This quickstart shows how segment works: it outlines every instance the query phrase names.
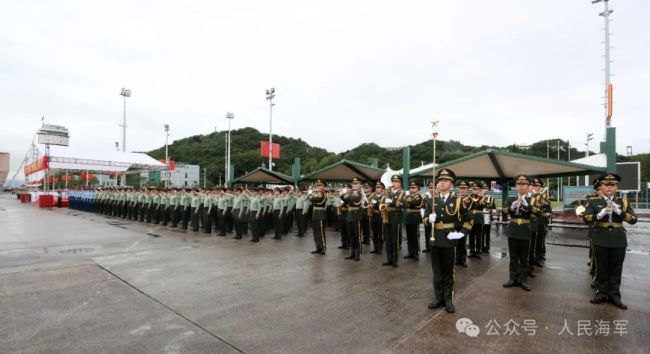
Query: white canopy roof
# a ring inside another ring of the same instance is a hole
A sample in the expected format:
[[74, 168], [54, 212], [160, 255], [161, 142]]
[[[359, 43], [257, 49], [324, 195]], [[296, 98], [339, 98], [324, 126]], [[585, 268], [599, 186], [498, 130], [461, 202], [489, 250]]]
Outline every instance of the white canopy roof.
[[122, 152], [111, 150], [96, 152], [86, 151], [63, 146], [51, 146], [50, 151], [48, 165], [49, 169], [56, 170], [90, 171], [99, 172], [124, 172], [128, 170], [146, 170], [150, 171], [163, 170], [167, 167], [164, 164], [143, 153]]
[[594, 166], [606, 168], [607, 167], [607, 163], [606, 154], [594, 154], [596, 155], [591, 155], [587, 157], [580, 158], [580, 159], [573, 160], [570, 162], [581, 164]]

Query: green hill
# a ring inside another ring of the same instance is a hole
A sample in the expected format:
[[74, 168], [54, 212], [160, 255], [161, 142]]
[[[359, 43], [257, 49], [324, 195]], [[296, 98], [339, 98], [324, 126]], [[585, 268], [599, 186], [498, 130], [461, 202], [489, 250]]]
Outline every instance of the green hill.
[[[317, 170], [342, 159], [346, 159], [370, 165], [373, 159], [378, 159], [379, 167], [384, 168], [388, 165], [394, 170], [402, 169], [402, 149], [388, 149], [373, 143], [364, 143], [352, 149], [337, 154], [318, 147], [312, 146], [300, 138], [296, 139], [289, 137], [274, 135], [274, 142], [281, 144], [281, 159], [276, 160], [274, 170], [291, 176], [291, 166], [296, 157], [301, 159], [301, 172], [305, 174]], [[204, 135], [198, 135], [174, 141], [169, 147], [170, 158], [176, 161], [192, 164], [197, 164], [207, 169], [207, 179], [213, 183], [218, 183], [220, 174], [223, 178], [225, 159], [224, 155], [226, 131], [220, 131]], [[505, 149], [509, 151], [543, 157], [547, 157], [547, 141], [551, 147], [550, 158], [557, 158], [557, 147], [558, 141], [563, 149], [560, 153], [560, 160], [568, 160], [567, 142], [557, 139], [539, 141], [527, 147], [512, 145], [503, 147], [482, 145], [477, 147], [463, 144], [457, 141], [437, 140], [437, 161], [440, 163], [448, 161], [490, 148], [495, 149]], [[231, 161], [234, 165], [234, 175], [238, 177], [268, 162], [269, 159], [260, 157], [260, 141], [268, 139], [268, 135], [248, 127], [231, 131]], [[432, 140], [427, 140], [411, 146], [410, 159], [411, 168], [419, 167], [423, 163], [430, 163], [432, 158]], [[627, 157], [619, 156], [619, 161], [642, 161], [642, 180], [647, 181], [649, 176], [650, 154]], [[164, 159], [164, 147], [148, 152], [153, 158]], [[572, 159], [584, 156], [584, 152], [572, 147], [570, 153]]]

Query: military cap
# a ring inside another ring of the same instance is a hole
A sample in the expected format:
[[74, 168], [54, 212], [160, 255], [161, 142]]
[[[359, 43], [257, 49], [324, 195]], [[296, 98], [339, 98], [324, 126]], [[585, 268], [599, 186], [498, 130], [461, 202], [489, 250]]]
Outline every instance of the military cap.
[[476, 187], [477, 188], [481, 188], [482, 186], [480, 180], [479, 182], [471, 181], [470, 183], [470, 187], [472, 188]]
[[383, 182], [379, 181], [378, 181], [375, 186], [376, 187], [385, 188], [385, 186]]
[[319, 179], [318, 181], [317, 179], [316, 185], [321, 185], [325, 186], [326, 185], [323, 181]]
[[395, 174], [391, 176], [391, 182], [396, 181], [400, 182], [400, 183], [402, 182], [400, 177], [398, 176], [400, 175]]
[[544, 187], [544, 184], [542, 179], [535, 177], [533, 180], [533, 185], [536, 186]]
[[365, 187], [369, 187], [372, 188], [372, 184], [366, 181], [363, 183], [364, 188]]
[[352, 188], [352, 184], [346, 184], [345, 187], [348, 187], [346, 188], [350, 189]]
[[486, 182], [482, 182], [482, 189], [490, 189], [490, 184]]
[[412, 188], [417, 188], [419, 189], [420, 187], [415, 181], [411, 181], [409, 187]]
[[432, 181], [430, 182], [429, 182], [427, 186], [430, 188], [435, 188], [434, 182]]
[[361, 180], [356, 177], [355, 176], [352, 180], [353, 185], [354, 184], [358, 184], [357, 183], [359, 184], [362, 183]]
[[443, 168], [437, 172], [436, 177], [439, 180], [443, 179], [447, 179], [452, 181], [452, 183], [455, 182], [456, 177], [455, 173], [451, 170], [446, 168]]
[[457, 188], [469, 188], [469, 184], [465, 181], [460, 181], [457, 186], [459, 187]]
[[611, 173], [607, 173], [600, 176], [595, 180], [595, 187], [597, 187], [604, 184], [612, 183], [616, 184], [620, 183], [621, 179], [619, 175]]
[[515, 184], [526, 184], [530, 185], [530, 179], [528, 176], [524, 175], [518, 175], [515, 179]]

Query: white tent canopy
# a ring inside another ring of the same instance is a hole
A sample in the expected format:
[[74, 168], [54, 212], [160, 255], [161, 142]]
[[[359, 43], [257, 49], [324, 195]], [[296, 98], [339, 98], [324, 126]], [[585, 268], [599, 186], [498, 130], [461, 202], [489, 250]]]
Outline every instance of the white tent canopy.
[[61, 146], [51, 146], [49, 151], [48, 168], [52, 170], [84, 171], [103, 172], [124, 172], [128, 170], [135, 171], [154, 171], [167, 169], [165, 164], [152, 158], [146, 154], [142, 153], [122, 152], [111, 150], [99, 152], [92, 152]]

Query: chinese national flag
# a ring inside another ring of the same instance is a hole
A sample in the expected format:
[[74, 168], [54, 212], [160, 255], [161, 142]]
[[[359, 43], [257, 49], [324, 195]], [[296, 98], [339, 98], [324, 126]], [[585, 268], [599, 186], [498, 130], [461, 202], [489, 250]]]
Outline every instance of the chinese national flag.
[[[269, 155], [269, 142], [267, 141], [261, 141], [261, 157], [268, 157]], [[276, 143], [272, 143], [272, 158], [275, 159], [279, 159], [280, 157], [280, 145]]]

